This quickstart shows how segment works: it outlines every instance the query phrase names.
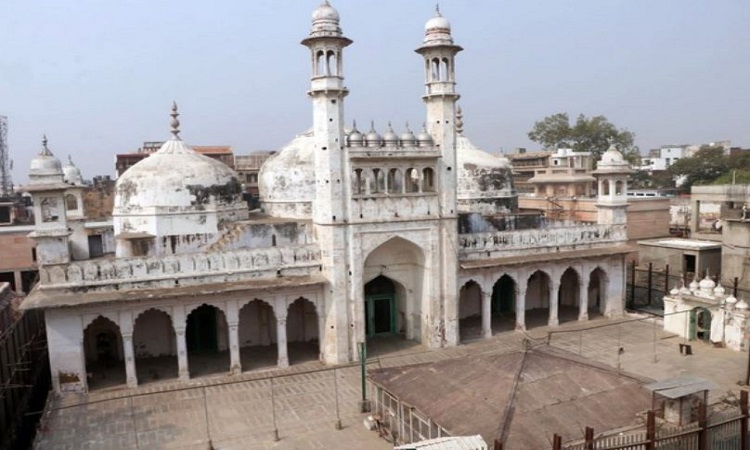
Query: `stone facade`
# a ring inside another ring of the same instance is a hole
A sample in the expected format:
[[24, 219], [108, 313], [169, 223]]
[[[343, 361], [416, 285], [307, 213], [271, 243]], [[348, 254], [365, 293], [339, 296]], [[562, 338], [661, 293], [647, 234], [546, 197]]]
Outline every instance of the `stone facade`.
[[[237, 174], [200, 157], [179, 139], [176, 107], [173, 113], [173, 139], [123, 174], [116, 187], [114, 222], [116, 257], [76, 262], [67, 240], [54, 241], [41, 234], [46, 224], [38, 222], [33, 237], [46, 256], [40, 271], [40, 284], [25, 301], [24, 308], [44, 308], [50, 341], [52, 376], [56, 392], [80, 392], [118, 376], [130, 386], [163, 376], [185, 379], [202, 374], [202, 361], [211, 359], [229, 374], [256, 367], [263, 354], [274, 354], [274, 365], [287, 366], [302, 349], [330, 365], [354, 361], [361, 343], [376, 345], [380, 335], [400, 336], [433, 348], [458, 345], [476, 315], [485, 336], [492, 335], [492, 317], [509, 309], [515, 316], [515, 328], [527, 328], [526, 311], [547, 310], [549, 324], [556, 325], [567, 309], [574, 308], [576, 320], [586, 320], [590, 314], [618, 315], [623, 313], [626, 227], [624, 217], [627, 170], [617, 149], [609, 150], [598, 179], [613, 189], [599, 199], [598, 224], [554, 223], [536, 215], [520, 215], [508, 160], [480, 151], [463, 134], [456, 89], [456, 55], [463, 49], [454, 43], [449, 22], [439, 14], [428, 21], [423, 44], [417, 50], [425, 70], [426, 127], [417, 134], [411, 131], [378, 133], [373, 123], [366, 134], [344, 124], [344, 49], [352, 43], [341, 31], [338, 13], [326, 2], [314, 11], [312, 31], [301, 43], [310, 49], [313, 126], [270, 157], [259, 173], [261, 212], [250, 214], [237, 208], [240, 193], [232, 187]], [[54, 176], [30, 186], [31, 192], [66, 194]]]

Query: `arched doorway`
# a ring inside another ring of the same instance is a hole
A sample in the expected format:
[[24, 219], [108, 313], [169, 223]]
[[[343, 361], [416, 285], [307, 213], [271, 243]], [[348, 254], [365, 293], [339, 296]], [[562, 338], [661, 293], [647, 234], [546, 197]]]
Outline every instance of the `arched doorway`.
[[690, 311], [689, 336], [689, 340], [701, 340], [708, 343], [710, 340], [712, 314], [708, 309], [701, 307], [696, 307]]
[[516, 289], [515, 280], [506, 274], [497, 280], [493, 287], [491, 308], [492, 314], [492, 327], [493, 331], [506, 331], [515, 329], [516, 317]]
[[561, 277], [559, 290], [557, 297], [559, 302], [558, 315], [559, 323], [578, 320], [580, 311], [580, 290], [579, 275], [573, 268], [569, 267], [565, 271]]
[[239, 314], [239, 340], [241, 365], [243, 370], [251, 370], [276, 367], [278, 363], [277, 332], [277, 321], [272, 307], [266, 301], [255, 299], [241, 307]]
[[538, 270], [531, 275], [528, 279], [525, 303], [526, 313], [526, 321], [527, 329], [547, 325], [549, 318], [551, 280], [548, 274], [544, 271]]
[[365, 260], [363, 270], [363, 294], [361, 307], [362, 329], [357, 330], [355, 337], [365, 337], [368, 344], [368, 354], [375, 354], [389, 351], [396, 348], [404, 348], [403, 338], [421, 341], [423, 334], [433, 330], [423, 330], [422, 314], [425, 297], [423, 290], [425, 275], [425, 259], [423, 250], [412, 242], [397, 236], [385, 242], [370, 253]]
[[106, 317], [99, 316], [88, 325], [84, 331], [84, 352], [88, 385], [89, 391], [101, 389], [125, 384], [126, 378], [122, 337], [120, 331], [119, 326]]
[[598, 267], [592, 271], [589, 278], [588, 293], [588, 314], [589, 318], [602, 315], [605, 310], [608, 279], [606, 272]]
[[367, 337], [387, 335], [394, 335], [399, 331], [398, 322], [398, 306], [396, 302], [396, 285], [390, 278], [380, 275], [365, 285], [365, 315], [366, 321], [365, 325]]
[[228, 328], [224, 313], [218, 308], [211, 305], [203, 304], [190, 312], [187, 319], [186, 336], [189, 372], [191, 377], [220, 373], [229, 373], [230, 359], [228, 349]]
[[137, 379], [139, 384], [178, 377], [178, 361], [176, 349], [176, 337], [170, 316], [166, 312], [155, 309], [149, 309], [138, 316], [135, 321], [133, 331], [133, 344]]
[[290, 365], [310, 361], [318, 361], [320, 354], [319, 331], [319, 323], [315, 305], [306, 298], [300, 297], [291, 304], [288, 309], [286, 325], [287, 329], [288, 355]]
[[482, 294], [481, 287], [475, 281], [471, 280], [463, 285], [460, 290], [459, 301], [459, 338], [461, 342], [464, 342], [482, 337]]

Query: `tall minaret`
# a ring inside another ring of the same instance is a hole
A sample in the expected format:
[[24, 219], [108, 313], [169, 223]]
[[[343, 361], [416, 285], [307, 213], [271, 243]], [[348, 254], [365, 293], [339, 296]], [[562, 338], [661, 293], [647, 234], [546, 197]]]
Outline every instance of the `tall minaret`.
[[591, 173], [598, 179], [598, 195], [596, 204], [598, 215], [597, 220], [598, 224], [607, 225], [625, 225], [627, 221], [628, 198], [627, 194], [628, 178], [632, 170], [629, 164], [615, 146], [611, 145], [607, 151], [603, 153], [596, 170]]
[[328, 280], [323, 297], [324, 310], [319, 312], [325, 319], [324, 333], [320, 338], [323, 342], [321, 357], [328, 363], [337, 364], [349, 361], [352, 357], [350, 339], [349, 277], [350, 273], [348, 248], [347, 209], [348, 197], [344, 132], [344, 99], [349, 91], [344, 87], [343, 66], [343, 49], [351, 44], [351, 40], [343, 36], [339, 23], [339, 13], [325, 0], [313, 13], [311, 34], [301, 43], [311, 49], [312, 74], [309, 95], [313, 104], [315, 195], [312, 208], [313, 226], [321, 251], [321, 274]]
[[455, 107], [459, 97], [455, 89], [455, 56], [463, 49], [453, 43], [450, 22], [442, 16], [438, 8], [435, 16], [426, 23], [424, 44], [415, 51], [424, 57], [425, 80], [426, 92], [423, 98], [427, 109], [427, 129], [442, 152], [439, 171], [441, 206], [441, 217], [456, 216], [456, 182], [457, 178], [456, 159], [456, 134], [454, 122], [456, 114]]
[[313, 219], [315, 223], [322, 224], [342, 223], [345, 219], [344, 176], [345, 165], [344, 150], [344, 109], [343, 100], [349, 92], [344, 85], [343, 68], [343, 49], [353, 42], [349, 39], [343, 36], [339, 23], [339, 13], [325, 0], [312, 14], [312, 28], [308, 37], [300, 43], [311, 49], [312, 76], [309, 94], [313, 104], [313, 127], [315, 146], [314, 162], [315, 166], [316, 190], [313, 205]]

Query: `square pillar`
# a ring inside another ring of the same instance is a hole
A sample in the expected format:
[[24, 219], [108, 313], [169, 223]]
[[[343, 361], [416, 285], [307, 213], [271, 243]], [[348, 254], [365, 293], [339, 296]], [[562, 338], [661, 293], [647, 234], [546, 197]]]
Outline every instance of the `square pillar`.
[[289, 366], [287, 343], [286, 325], [287, 319], [287, 312], [285, 308], [282, 312], [276, 311], [277, 327], [277, 342], [278, 362], [277, 364], [279, 368], [285, 368]]
[[127, 388], [134, 388], [138, 386], [134, 356], [133, 338], [132, 334], [122, 334], [125, 362], [126, 376]]
[[551, 281], [551, 287], [549, 297], [549, 315], [548, 326], [559, 326], [559, 295], [560, 283], [559, 278]]
[[517, 283], [516, 296], [516, 302], [515, 306], [516, 312], [516, 330], [526, 331], [525, 320], [525, 305], [527, 285], [524, 283]]
[[588, 316], [588, 294], [589, 276], [582, 271], [581, 270], [582, 275], [579, 282], [579, 314], [578, 321], [587, 321], [589, 317]]
[[186, 337], [185, 333], [186, 329], [181, 327], [175, 329], [177, 344], [178, 366], [179, 379], [182, 381], [187, 381], [190, 379], [186, 343]]
[[233, 322], [229, 324], [229, 338], [230, 360], [230, 373], [234, 375], [242, 373], [240, 354], [238, 330], [239, 322]]
[[491, 294], [481, 289], [481, 300], [482, 303], [481, 308], [482, 326], [483, 338], [492, 338], [491, 315]]

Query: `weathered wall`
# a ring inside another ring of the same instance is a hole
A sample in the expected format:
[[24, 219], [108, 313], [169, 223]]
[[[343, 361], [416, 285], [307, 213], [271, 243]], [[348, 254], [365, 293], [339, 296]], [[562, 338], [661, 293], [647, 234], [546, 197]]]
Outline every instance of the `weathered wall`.
[[740, 288], [750, 290], [750, 221], [734, 220], [726, 220], [722, 235], [723, 240], [722, 247], [721, 267], [723, 280], [733, 280], [736, 276], [739, 280]]

